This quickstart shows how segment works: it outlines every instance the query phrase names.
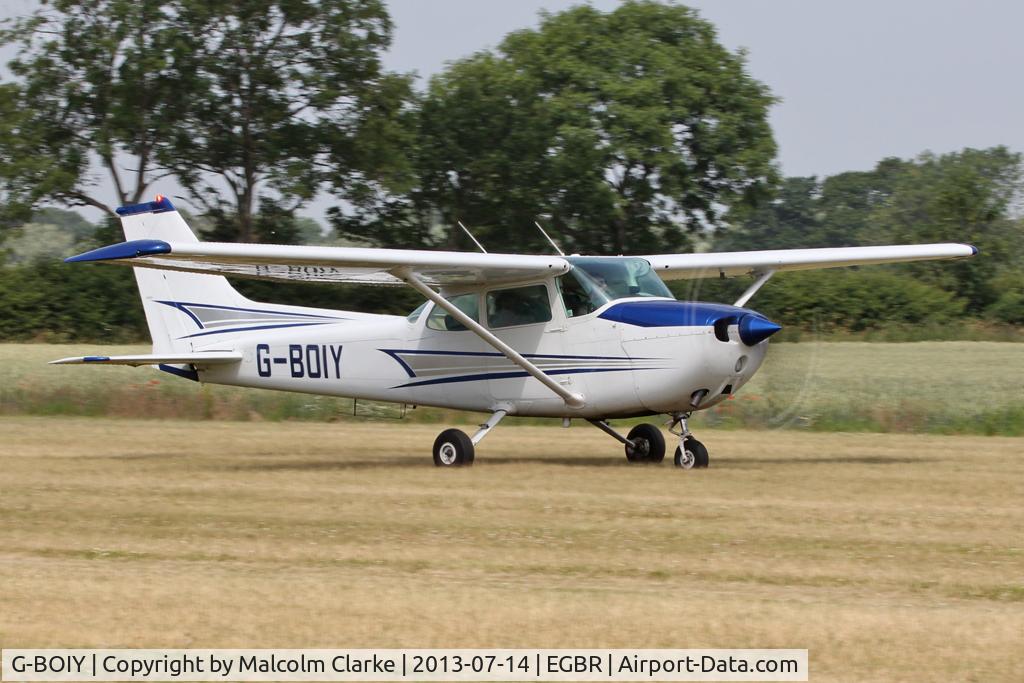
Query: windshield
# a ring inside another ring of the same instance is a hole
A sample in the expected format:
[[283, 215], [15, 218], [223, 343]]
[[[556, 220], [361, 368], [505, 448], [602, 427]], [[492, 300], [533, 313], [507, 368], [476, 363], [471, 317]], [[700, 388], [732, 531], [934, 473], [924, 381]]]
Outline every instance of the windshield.
[[411, 313], [407, 317], [407, 321], [411, 323], [415, 323], [419, 318], [427, 306], [431, 302], [425, 301], [419, 306]]
[[557, 279], [568, 317], [573, 317], [588, 314], [611, 300], [630, 297], [657, 297], [674, 298], [670, 291], [654, 272], [646, 260], [634, 257], [604, 258], [588, 257], [569, 257], [565, 259], [573, 265], [571, 272]]

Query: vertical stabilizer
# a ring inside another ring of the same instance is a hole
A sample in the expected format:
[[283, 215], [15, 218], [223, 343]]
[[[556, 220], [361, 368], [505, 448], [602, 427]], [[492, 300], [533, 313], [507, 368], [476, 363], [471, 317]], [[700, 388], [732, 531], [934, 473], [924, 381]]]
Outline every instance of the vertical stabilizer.
[[[247, 306], [252, 303], [235, 290], [223, 276], [134, 267], [134, 271], [152, 340], [154, 353], [190, 352], [199, 344], [210, 344], [209, 339], [190, 337], [196, 331], [196, 327], [183, 312], [193, 305], [230, 308]], [[199, 241], [180, 214], [166, 197], [158, 197], [157, 201], [117, 208], [127, 240], [153, 239], [179, 243]]]

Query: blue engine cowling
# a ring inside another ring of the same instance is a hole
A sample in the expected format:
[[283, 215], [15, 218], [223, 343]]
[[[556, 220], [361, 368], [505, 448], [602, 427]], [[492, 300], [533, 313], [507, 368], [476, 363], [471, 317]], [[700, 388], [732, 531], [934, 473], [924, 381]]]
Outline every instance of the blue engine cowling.
[[727, 341], [727, 336], [723, 337], [727, 328], [732, 325], [737, 325], [740, 339], [746, 345], [755, 346], [783, 328], [755, 311], [724, 304], [659, 300], [649, 301], [628, 301], [612, 305], [600, 314], [599, 318], [641, 327], [715, 327], [718, 338]]

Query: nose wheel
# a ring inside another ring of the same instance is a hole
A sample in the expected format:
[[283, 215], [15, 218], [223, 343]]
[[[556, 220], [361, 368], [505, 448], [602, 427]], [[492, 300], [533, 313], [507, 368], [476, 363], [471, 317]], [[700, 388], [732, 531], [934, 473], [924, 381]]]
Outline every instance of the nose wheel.
[[684, 469], [707, 468], [709, 464], [709, 456], [706, 447], [700, 442], [692, 437], [687, 437], [680, 446], [675, 449], [674, 462], [675, 466]]
[[669, 431], [680, 438], [680, 445], [675, 449], [674, 458], [675, 467], [686, 470], [700, 468], [707, 468], [709, 464], [709, 455], [706, 447], [691, 434], [687, 425], [688, 413], [679, 413], [673, 415], [669, 425]]

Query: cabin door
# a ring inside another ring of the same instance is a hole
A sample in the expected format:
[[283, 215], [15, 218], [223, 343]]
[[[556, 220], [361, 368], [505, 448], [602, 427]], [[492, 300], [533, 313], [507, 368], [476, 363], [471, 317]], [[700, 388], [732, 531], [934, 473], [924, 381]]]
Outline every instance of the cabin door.
[[[571, 358], [567, 354], [564, 315], [559, 311], [552, 281], [490, 290], [484, 294], [484, 313], [486, 324], [492, 333], [571, 390], [574, 380], [569, 372], [572, 368]], [[562, 399], [499, 352], [490, 356], [488, 382], [492, 396], [496, 402], [520, 402], [525, 412], [529, 412], [526, 403], [546, 402], [562, 403]]]

